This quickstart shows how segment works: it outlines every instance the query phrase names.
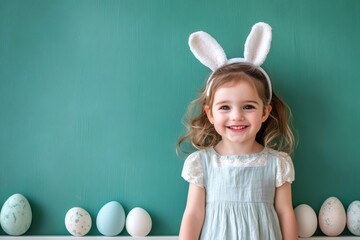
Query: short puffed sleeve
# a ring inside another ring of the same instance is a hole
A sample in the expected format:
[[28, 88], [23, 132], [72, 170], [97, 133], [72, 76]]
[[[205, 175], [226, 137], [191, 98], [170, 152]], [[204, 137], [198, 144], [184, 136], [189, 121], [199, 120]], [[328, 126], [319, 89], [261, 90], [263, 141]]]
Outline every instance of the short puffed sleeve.
[[203, 188], [204, 187], [203, 172], [200, 156], [199, 152], [194, 152], [187, 157], [184, 163], [184, 164], [181, 176], [187, 181], [196, 185]]
[[277, 160], [277, 164], [276, 183], [276, 187], [280, 187], [282, 185], [286, 182], [292, 183], [294, 181], [295, 177], [295, 173], [294, 168], [291, 157], [286, 153], [282, 152], [280, 152]]

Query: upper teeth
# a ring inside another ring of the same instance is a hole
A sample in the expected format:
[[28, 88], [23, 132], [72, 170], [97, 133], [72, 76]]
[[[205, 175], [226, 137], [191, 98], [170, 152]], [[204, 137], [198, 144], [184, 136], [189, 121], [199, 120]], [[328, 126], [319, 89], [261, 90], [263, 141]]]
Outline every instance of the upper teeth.
[[232, 126], [231, 128], [239, 130], [240, 129], [245, 128], [242, 126]]

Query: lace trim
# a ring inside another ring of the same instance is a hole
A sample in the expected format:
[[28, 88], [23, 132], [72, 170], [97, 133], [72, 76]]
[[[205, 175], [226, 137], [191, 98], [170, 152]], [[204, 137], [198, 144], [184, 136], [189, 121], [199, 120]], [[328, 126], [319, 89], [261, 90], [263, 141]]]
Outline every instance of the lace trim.
[[[217, 168], [226, 167], [254, 167], [265, 166], [267, 162], [268, 154], [271, 154], [271, 149], [264, 148], [264, 150], [259, 153], [244, 155], [239, 155], [225, 156], [219, 155], [212, 147], [212, 155], [211, 159], [213, 166]], [[186, 159], [184, 164], [181, 176], [187, 181], [196, 185], [200, 187], [204, 187], [204, 181], [202, 165], [201, 166], [200, 152], [194, 152]], [[276, 161], [276, 187], [280, 187], [282, 185], [286, 182], [292, 183], [295, 178], [295, 173], [293, 164], [291, 158], [287, 153], [281, 152], [275, 152], [277, 158]]]
[[266, 165], [267, 155], [268, 150], [265, 148], [260, 152], [259, 153], [240, 155], [229, 155], [227, 156], [219, 155], [212, 147], [211, 151], [213, 152], [212, 160], [213, 166], [216, 168], [229, 167], [253, 167], [264, 166]]

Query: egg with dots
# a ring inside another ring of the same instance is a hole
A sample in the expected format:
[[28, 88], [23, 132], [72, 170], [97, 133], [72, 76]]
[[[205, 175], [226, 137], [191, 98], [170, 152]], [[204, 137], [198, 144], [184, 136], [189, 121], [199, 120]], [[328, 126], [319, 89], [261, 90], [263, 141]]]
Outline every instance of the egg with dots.
[[345, 210], [343, 205], [339, 199], [335, 197], [329, 197], [329, 198], [325, 200], [320, 209], [319, 216], [319, 225], [321, 230], [325, 235], [330, 236], [337, 236], [341, 234], [345, 228], [346, 224], [346, 215]]
[[115, 236], [119, 234], [123, 229], [125, 225], [125, 212], [122, 206], [119, 202], [115, 201], [111, 201], [104, 205], [99, 211], [97, 215], [96, 222], [97, 228], [101, 234], [105, 235], [106, 236]]
[[73, 207], [66, 213], [65, 218], [65, 225], [68, 232], [74, 236], [78, 237], [86, 235], [90, 230], [92, 225], [92, 221], [90, 216], [88, 212], [84, 209], [79, 207]]
[[360, 201], [356, 200], [351, 203], [350, 204], [347, 210], [347, 226], [350, 232], [355, 235], [360, 236]]
[[311, 237], [315, 232], [317, 228], [317, 216], [315, 212], [309, 205], [305, 204], [301, 204], [294, 209], [297, 224], [298, 228], [298, 233], [299, 237], [306, 238]]
[[151, 230], [152, 226], [152, 221], [150, 216], [148, 212], [142, 208], [138, 207], [136, 207], [131, 210], [128, 214], [126, 220], [126, 229], [131, 236], [136, 237], [144, 237], [148, 235]]
[[9, 235], [17, 236], [25, 233], [29, 228], [31, 224], [32, 220], [32, 211], [29, 203], [27, 199], [21, 194], [17, 193], [9, 197], [5, 202], [1, 209], [0, 218], [1, 226], [4, 231]]

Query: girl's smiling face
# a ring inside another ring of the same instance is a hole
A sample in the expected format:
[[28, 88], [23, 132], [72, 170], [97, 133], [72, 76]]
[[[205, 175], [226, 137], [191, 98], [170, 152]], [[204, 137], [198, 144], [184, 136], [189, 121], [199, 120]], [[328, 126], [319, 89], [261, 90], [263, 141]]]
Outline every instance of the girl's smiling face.
[[220, 144], [225, 152], [240, 148], [242, 152], [252, 152], [259, 144], [255, 142], [256, 135], [264, 122], [270, 114], [271, 109], [271, 105], [264, 106], [255, 86], [251, 80], [247, 79], [248, 80], [240, 80], [227, 83], [217, 89], [214, 95], [213, 103], [211, 107], [205, 105], [205, 111], [208, 117], [209, 121], [213, 124], [216, 131], [222, 138]]

